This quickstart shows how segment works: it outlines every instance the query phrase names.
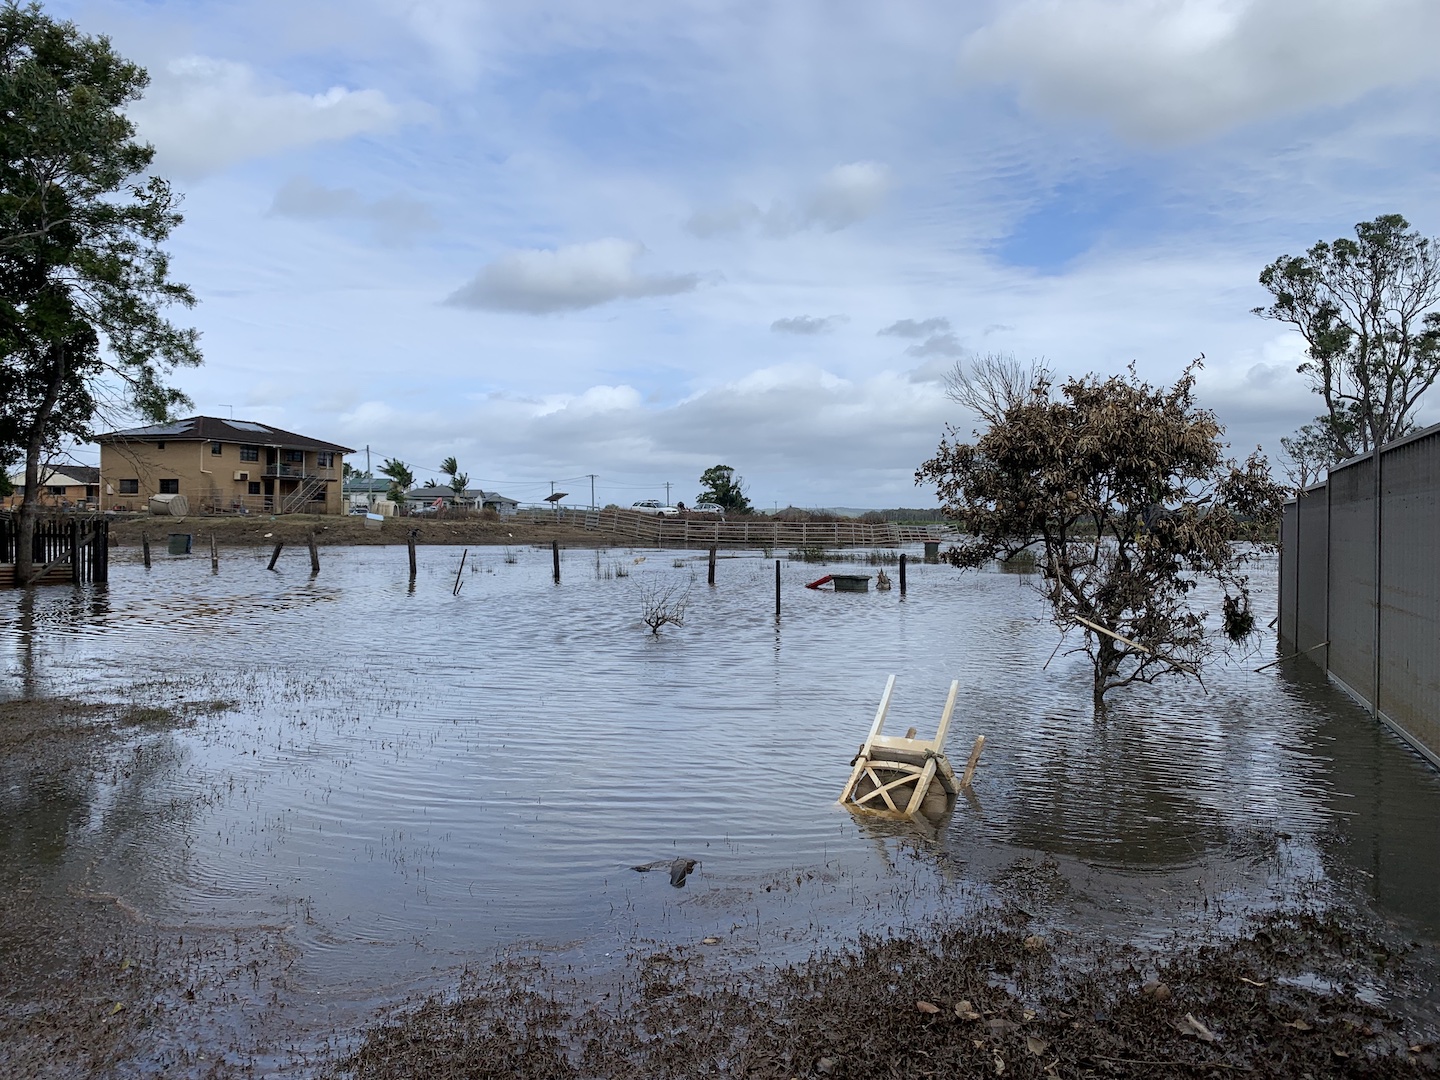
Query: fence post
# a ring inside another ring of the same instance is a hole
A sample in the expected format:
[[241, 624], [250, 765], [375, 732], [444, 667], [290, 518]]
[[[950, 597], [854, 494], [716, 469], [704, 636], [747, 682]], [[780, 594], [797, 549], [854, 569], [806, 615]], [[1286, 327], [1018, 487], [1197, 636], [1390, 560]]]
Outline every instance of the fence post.
[[899, 589], [901, 597], [905, 597], [907, 585], [906, 581], [907, 561], [907, 557], [905, 553], [901, 553], [899, 557], [898, 571], [899, 581]]
[[717, 548], [713, 545], [709, 548], [708, 567], [708, 578], [707, 583], [711, 586], [715, 586]]
[[309, 532], [308, 541], [311, 563], [311, 571], [312, 577], [317, 575], [320, 571], [320, 563], [317, 545], [314, 530]]
[[781, 561], [777, 559], [775, 562], [775, 617], [778, 623], [781, 616]]
[[148, 533], [142, 531], [142, 552], [143, 564], [146, 569], [151, 569], [151, 557]]
[[267, 569], [273, 571], [283, 547], [283, 540], [278, 540], [273, 550]]
[[219, 565], [218, 562], [218, 550], [216, 534], [212, 532], [210, 540], [210, 550], [212, 566], [212, 572], [218, 572]]
[[560, 556], [558, 540], [552, 540], [553, 579], [556, 584], [560, 584], [561, 578]]
[[407, 539], [409, 562], [410, 580], [413, 586], [417, 572], [416, 545], [416, 529], [410, 529]]

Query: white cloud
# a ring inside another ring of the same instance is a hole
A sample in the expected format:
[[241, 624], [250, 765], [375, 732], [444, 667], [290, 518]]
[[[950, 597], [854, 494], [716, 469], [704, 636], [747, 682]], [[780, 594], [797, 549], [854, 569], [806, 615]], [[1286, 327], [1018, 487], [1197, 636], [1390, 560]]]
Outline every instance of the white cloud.
[[815, 335], [828, 332], [846, 321], [846, 316], [836, 315], [821, 317], [802, 315], [778, 319], [772, 322], [770, 328], [773, 332], [801, 335]]
[[1204, 136], [1256, 119], [1317, 106], [1343, 104], [1379, 87], [1402, 85], [1432, 74], [1434, 41], [1440, 38], [1440, 6], [1429, 0], [1117, 0], [1024, 0], [1004, 6], [999, 17], [967, 38], [961, 53], [962, 71], [972, 78], [1015, 85], [1024, 104], [1041, 112], [1099, 117], [1133, 139], [1165, 142]]
[[142, 136], [157, 146], [157, 161], [163, 170], [185, 176], [204, 175], [246, 159], [270, 155], [290, 148], [394, 128], [401, 121], [401, 110], [377, 89], [352, 90], [336, 85], [316, 95], [269, 87], [245, 64], [194, 55], [170, 63], [156, 74], [147, 95], [131, 107], [130, 114]]
[[517, 250], [506, 253], [481, 270], [473, 280], [449, 296], [445, 303], [461, 307], [539, 314], [586, 309], [616, 300], [673, 295], [694, 290], [700, 282], [697, 274], [640, 274], [634, 264], [644, 250], [639, 243], [610, 238], [548, 250]]
[[686, 222], [686, 228], [693, 234], [702, 238], [743, 231], [753, 225], [771, 237], [784, 237], [808, 229], [836, 232], [867, 218], [877, 211], [892, 183], [890, 171], [885, 165], [869, 161], [861, 161], [834, 167], [815, 184], [792, 199], [777, 199], [764, 211], [753, 201], [739, 200], [724, 205], [697, 210]]
[[304, 220], [353, 219], [371, 223], [378, 238], [387, 243], [405, 243], [418, 234], [438, 230], [440, 222], [426, 203], [401, 195], [369, 200], [352, 188], [327, 188], [304, 177], [293, 177], [277, 191], [270, 209], [272, 215]]

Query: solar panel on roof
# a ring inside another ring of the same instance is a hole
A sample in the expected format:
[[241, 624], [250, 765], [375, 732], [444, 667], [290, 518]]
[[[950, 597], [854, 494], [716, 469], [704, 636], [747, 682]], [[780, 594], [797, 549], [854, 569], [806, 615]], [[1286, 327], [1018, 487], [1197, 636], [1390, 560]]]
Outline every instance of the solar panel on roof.
[[238, 421], [225, 421], [230, 427], [241, 430], [263, 433], [270, 433], [271, 429], [258, 423]]
[[144, 436], [151, 437], [178, 436], [191, 430], [193, 425], [189, 421], [177, 423], [162, 424], [133, 429], [120, 433], [129, 436]]

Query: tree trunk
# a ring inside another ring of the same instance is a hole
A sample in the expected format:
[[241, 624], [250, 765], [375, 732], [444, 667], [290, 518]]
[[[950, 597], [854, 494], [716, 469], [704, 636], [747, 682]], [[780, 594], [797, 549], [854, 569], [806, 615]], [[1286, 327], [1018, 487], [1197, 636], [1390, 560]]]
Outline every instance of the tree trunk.
[[1092, 695], [1095, 718], [1102, 719], [1105, 714], [1104, 695], [1110, 687], [1110, 680], [1118, 671], [1122, 656], [1121, 652], [1110, 637], [1098, 633], [1095, 635], [1098, 640], [1094, 657], [1094, 665]]
[[38, 516], [41, 458], [45, 445], [45, 436], [64, 376], [65, 358], [63, 346], [52, 346], [55, 359], [43, 397], [30, 426], [26, 444], [25, 497], [20, 506], [17, 521], [16, 586], [28, 587], [34, 584], [35, 571], [33, 553], [35, 524]]

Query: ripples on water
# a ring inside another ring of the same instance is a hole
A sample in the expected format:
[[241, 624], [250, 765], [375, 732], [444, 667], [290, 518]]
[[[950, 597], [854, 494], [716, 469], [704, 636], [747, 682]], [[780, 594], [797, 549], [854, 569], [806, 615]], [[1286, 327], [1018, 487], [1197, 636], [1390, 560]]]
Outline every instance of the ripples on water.
[[[412, 592], [403, 548], [326, 549], [315, 580], [302, 553], [266, 572], [267, 553], [225, 554], [218, 576], [203, 557], [161, 559], [151, 571], [117, 557], [108, 590], [53, 588], [0, 600], [7, 693], [77, 694], [111, 702], [144, 683], [148, 702], [226, 699], [234, 709], [160, 736], [128, 775], [92, 785], [83, 814], [63, 825], [60, 861], [85, 862], [115, 890], [173, 919], [294, 925], [316, 985], [375, 982], [525, 940], [618, 946], [637, 935], [764, 934], [773, 912], [804, 942], [869, 924], [892, 926], [983, 895], [978, 869], [1041, 850], [1126, 876], [1173, 872], [1237, 850], [1237, 840], [1274, 829], [1290, 836], [1292, 865], [1349, 866], [1384, 911], [1435, 935], [1440, 923], [1433, 887], [1440, 791], [1435, 775], [1337, 693], [1296, 663], [1253, 673], [1272, 651], [1221, 659], [1206, 679], [1120, 692], [1105, 724], [1090, 719], [1087, 661], [1064, 653], [1026, 577], [911, 564], [910, 590], [849, 595], [803, 588], [824, 566], [785, 565], [782, 620], [773, 619], [773, 563], [757, 557], [721, 559], [716, 589], [706, 587], [704, 556], [662, 551], [564, 552], [564, 584], [552, 585], [548, 550], [472, 550], [459, 596], [450, 594], [460, 550], [426, 547]], [[900, 675], [887, 728], [933, 730], [952, 677], [962, 686], [949, 749], [959, 759], [976, 733], [988, 736], [974, 800], [962, 800], [935, 843], [914, 845], [884, 828], [865, 828], [833, 804], [890, 672]], [[657, 581], [692, 582], [687, 622], [653, 637], [639, 622], [641, 588]], [[679, 853], [700, 858], [702, 867], [683, 892], [628, 866]], [[1274, 614], [1274, 563], [1256, 574], [1260, 626]], [[16, 822], [43, 809], [11, 793], [5, 816]]]

